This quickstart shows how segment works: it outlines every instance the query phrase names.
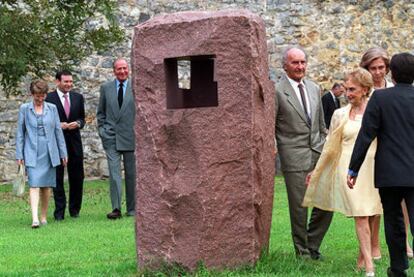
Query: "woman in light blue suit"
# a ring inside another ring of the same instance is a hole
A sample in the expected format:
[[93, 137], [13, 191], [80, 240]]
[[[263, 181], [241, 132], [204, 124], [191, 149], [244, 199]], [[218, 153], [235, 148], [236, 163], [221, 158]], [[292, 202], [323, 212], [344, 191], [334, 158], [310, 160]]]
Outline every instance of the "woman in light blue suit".
[[[22, 104], [19, 111], [17, 132], [16, 137], [16, 160], [19, 165], [25, 165], [28, 176], [28, 181], [30, 189], [30, 203], [32, 211], [32, 228], [37, 228], [41, 225], [47, 224], [47, 213], [49, 200], [51, 191], [50, 188], [56, 186], [56, 167], [61, 164], [66, 165], [67, 161], [67, 154], [66, 147], [57, 109], [55, 105], [44, 101], [48, 91], [48, 84], [42, 80], [36, 80], [31, 83], [30, 90], [33, 98], [32, 102]], [[41, 198], [41, 215], [39, 223], [38, 212], [39, 198]]]

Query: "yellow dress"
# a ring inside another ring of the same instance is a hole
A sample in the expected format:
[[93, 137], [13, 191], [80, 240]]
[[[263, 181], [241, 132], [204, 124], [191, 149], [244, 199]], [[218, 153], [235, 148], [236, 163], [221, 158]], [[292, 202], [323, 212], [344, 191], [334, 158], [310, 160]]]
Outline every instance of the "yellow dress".
[[346, 179], [350, 160], [355, 142], [361, 125], [362, 117], [358, 117], [353, 120], [349, 119], [350, 105], [346, 107], [336, 110], [333, 116], [330, 131], [320, 158], [316, 166], [311, 178], [310, 184], [306, 192], [303, 203], [304, 206], [313, 206], [325, 210], [341, 212], [347, 216], [370, 216], [378, 214], [382, 214], [382, 208], [378, 191], [374, 186], [374, 159], [376, 148], [376, 139], [371, 145], [359, 172], [356, 184], [354, 188], [350, 189], [347, 185]]

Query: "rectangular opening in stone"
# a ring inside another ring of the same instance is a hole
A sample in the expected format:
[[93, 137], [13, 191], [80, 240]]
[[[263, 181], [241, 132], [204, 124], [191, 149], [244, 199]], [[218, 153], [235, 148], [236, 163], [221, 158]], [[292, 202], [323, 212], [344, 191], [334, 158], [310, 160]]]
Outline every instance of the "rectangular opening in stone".
[[[215, 55], [203, 55], [199, 56], [193, 56], [169, 58], [164, 59], [165, 75], [166, 83], [167, 109], [175, 109], [218, 106], [217, 82], [215, 80]], [[189, 77], [189, 82], [186, 83], [185, 77]]]
[[191, 61], [189, 60], [179, 60], [177, 61], [178, 81], [178, 87], [181, 89], [191, 89], [190, 83], [191, 75]]

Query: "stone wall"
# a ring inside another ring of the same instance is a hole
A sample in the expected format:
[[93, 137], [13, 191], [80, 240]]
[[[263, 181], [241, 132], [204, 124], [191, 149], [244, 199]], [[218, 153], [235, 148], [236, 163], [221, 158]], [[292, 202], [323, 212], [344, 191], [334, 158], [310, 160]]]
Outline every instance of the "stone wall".
[[[323, 0], [225, 0], [221, 1], [185, 0], [172, 1], [168, 0], [119, 0], [119, 21], [126, 31], [128, 39], [125, 43], [110, 51], [93, 55], [84, 61], [75, 73], [76, 77], [75, 87], [86, 97], [87, 123], [82, 133], [85, 151], [85, 169], [87, 177], [103, 177], [106, 173], [106, 159], [96, 129], [95, 113], [99, 94], [99, 85], [112, 77], [112, 61], [114, 56], [125, 56], [129, 58], [133, 27], [137, 24], [145, 21], [157, 14], [191, 10], [214, 10], [244, 8], [262, 16], [266, 24], [269, 56], [270, 76], [274, 81], [281, 73], [281, 54], [285, 46], [291, 44], [299, 44], [305, 48], [309, 55], [308, 76], [320, 83], [323, 88], [329, 88], [333, 82], [341, 79], [344, 70], [357, 65], [363, 51], [372, 46], [381, 46], [387, 49], [390, 54], [403, 51], [412, 51], [414, 43], [414, 36], [412, 29], [414, 22], [414, 3], [402, 0], [345, 0], [341, 1]], [[18, 107], [23, 102], [27, 100], [27, 96], [6, 98], [0, 89], [0, 182], [6, 182], [12, 178], [16, 169], [14, 158], [14, 141]], [[24, 86], [28, 86], [29, 80], [26, 80]], [[50, 84], [53, 88], [53, 78]]]

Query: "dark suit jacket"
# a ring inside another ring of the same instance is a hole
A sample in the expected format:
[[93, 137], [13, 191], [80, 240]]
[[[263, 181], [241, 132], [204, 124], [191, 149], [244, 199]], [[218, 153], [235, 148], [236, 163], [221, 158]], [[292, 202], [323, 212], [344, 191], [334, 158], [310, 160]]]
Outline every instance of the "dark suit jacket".
[[400, 83], [393, 87], [375, 91], [369, 101], [363, 118], [362, 125], [355, 144], [349, 168], [354, 171], [358, 172], [365, 157], [368, 148], [372, 141], [376, 138], [378, 143], [375, 158], [375, 185], [377, 188], [390, 187], [414, 187], [414, 87], [410, 84], [404, 84]]
[[329, 128], [332, 116], [336, 108], [335, 102], [330, 92], [329, 92], [322, 96], [322, 104], [324, 112], [324, 121], [325, 119], [326, 128]]
[[72, 155], [77, 156], [83, 157], [83, 153], [81, 137], [80, 130], [84, 127], [85, 123], [85, 118], [84, 99], [82, 95], [76, 92], [70, 91], [69, 95], [70, 99], [70, 114], [68, 119], [65, 113], [64, 108], [59, 98], [57, 91], [54, 91], [48, 94], [45, 101], [55, 104], [58, 110], [60, 122], [65, 122], [69, 123], [77, 120], [81, 127], [73, 130], [63, 130], [64, 135], [69, 157]]

